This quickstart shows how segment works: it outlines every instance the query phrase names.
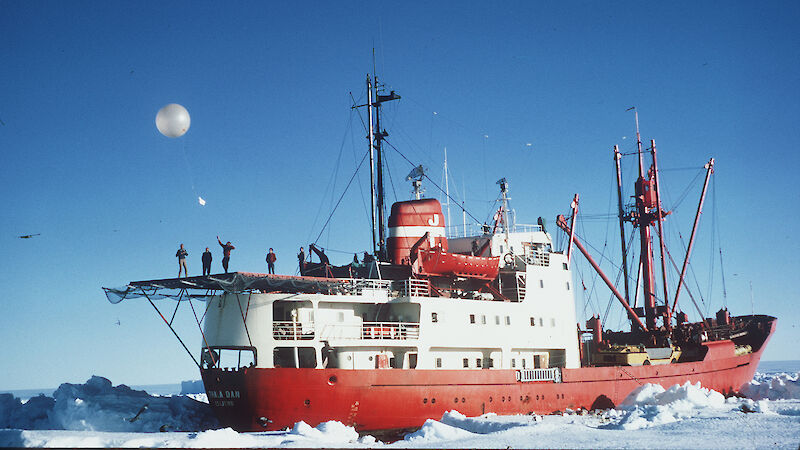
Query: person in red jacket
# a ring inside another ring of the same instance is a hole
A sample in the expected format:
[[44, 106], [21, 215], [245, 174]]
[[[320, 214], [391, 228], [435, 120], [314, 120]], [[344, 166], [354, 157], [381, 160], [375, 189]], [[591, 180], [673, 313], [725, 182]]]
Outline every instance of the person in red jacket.
[[275, 272], [275, 261], [278, 259], [273, 251], [273, 248], [269, 248], [269, 252], [266, 256], [266, 261], [268, 265], [268, 270], [269, 274], [274, 274]]
[[225, 273], [228, 273], [228, 268], [230, 257], [230, 251], [236, 248], [228, 241], [224, 245], [219, 238], [219, 236], [217, 236], [218, 241], [219, 245], [223, 248], [223, 256], [222, 263]]

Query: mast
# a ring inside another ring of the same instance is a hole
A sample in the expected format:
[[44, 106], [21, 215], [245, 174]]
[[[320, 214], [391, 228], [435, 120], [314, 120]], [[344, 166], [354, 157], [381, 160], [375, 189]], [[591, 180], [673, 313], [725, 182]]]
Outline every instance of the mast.
[[375, 186], [374, 147], [373, 112], [372, 85], [369, 74], [367, 76], [367, 99], [368, 121], [368, 134], [369, 146], [370, 168], [371, 203], [372, 242], [373, 253], [377, 252], [375, 231], [376, 227], [375, 214], [376, 201], [375, 194]]
[[502, 178], [496, 182], [500, 185], [502, 200], [502, 212], [501, 217], [505, 234], [505, 240], [506, 246], [508, 246], [509, 236], [508, 204], [508, 200], [507, 193], [508, 187], [507, 182], [505, 178]]
[[450, 201], [449, 186], [448, 171], [447, 158], [447, 154], [446, 147], [444, 147], [444, 179], [446, 198], [446, 204], [447, 218], [446, 225], [447, 227], [451, 226]]
[[[391, 91], [389, 95], [383, 95], [378, 92], [379, 86], [377, 75], [372, 74], [375, 82], [373, 87], [375, 100], [370, 102], [370, 126], [371, 130], [370, 134], [371, 152], [373, 147], [377, 155], [377, 176], [373, 190], [377, 191], [375, 208], [377, 211], [377, 227], [378, 239], [377, 246], [374, 245], [379, 260], [385, 259], [387, 254], [386, 249], [386, 213], [383, 174], [383, 168], [382, 141], [389, 134], [380, 128], [381, 107], [383, 102], [400, 99], [400, 96]], [[372, 108], [375, 107], [375, 126], [372, 128]], [[372, 99], [372, 92], [370, 92], [367, 97]]]
[[[663, 233], [663, 219], [664, 215], [661, 208], [659, 184], [659, 176], [658, 172], [655, 141], [651, 139], [651, 149], [653, 164], [652, 166], [656, 201], [656, 217], [660, 248], [660, 254], [663, 290], [664, 294], [665, 310], [669, 308], [669, 298], [667, 280], [665, 245]], [[665, 327], [670, 328], [671, 324], [665, 320]]]
[[642, 275], [643, 301], [646, 319], [646, 328], [655, 330], [655, 310], [654, 273], [652, 265], [652, 243], [650, 227], [653, 221], [652, 209], [657, 207], [651, 170], [645, 177], [642, 147], [638, 123], [638, 112], [635, 111], [637, 134], [637, 150], [639, 162], [639, 176], [635, 184], [637, 217], [636, 218], [639, 227], [640, 241], [640, 259], [642, 267]]
[[[380, 126], [380, 102], [375, 102], [376, 112], [375, 116], [376, 124], [374, 131], [375, 135], [377, 175], [376, 182], [377, 199], [376, 204], [378, 220], [378, 250], [379, 260], [382, 260], [386, 254], [385, 225], [385, 211], [384, 188], [383, 173], [382, 150], [382, 138], [384, 135]], [[377, 75], [372, 74], [375, 81], [374, 87], [377, 100], [378, 80]]]
[[620, 161], [622, 156], [619, 150], [618, 146], [614, 145], [614, 156], [616, 168], [617, 180], [618, 201], [620, 233], [621, 239], [622, 263], [624, 283], [624, 292], [626, 301], [630, 302], [629, 291], [629, 285], [627, 263], [627, 250], [624, 226], [624, 217], [623, 200], [622, 185]]

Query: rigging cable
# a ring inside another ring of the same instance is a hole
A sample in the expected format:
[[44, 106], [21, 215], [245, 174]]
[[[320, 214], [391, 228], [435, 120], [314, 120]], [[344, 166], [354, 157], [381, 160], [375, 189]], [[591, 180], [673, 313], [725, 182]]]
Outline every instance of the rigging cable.
[[351, 177], [333, 209], [329, 215], [316, 239], [312, 242], [317, 243], [319, 239], [329, 223], [333, 216], [333, 215], [340, 204], [350, 186], [358, 173], [366, 158], [367, 154], [366, 152], [362, 158], [356, 169]]
[[[392, 144], [387, 140], [382, 140], [394, 150], [413, 167], [417, 166], [413, 163], [401, 152]], [[438, 190], [446, 195], [449, 200], [455, 201], [452, 197], [445, 192], [437, 183], [426, 174], [423, 176], [430, 181]], [[480, 223], [477, 218], [468, 211], [462, 206], [461, 208], [463, 212], [464, 212], [477, 223]]]

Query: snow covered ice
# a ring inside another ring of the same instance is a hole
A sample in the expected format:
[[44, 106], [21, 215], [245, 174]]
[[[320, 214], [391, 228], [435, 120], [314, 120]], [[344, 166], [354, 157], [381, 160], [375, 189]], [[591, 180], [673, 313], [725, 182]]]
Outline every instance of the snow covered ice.
[[201, 382], [182, 382], [181, 395], [156, 397], [123, 385], [115, 386], [105, 378], [94, 376], [84, 384], [62, 384], [51, 396], [34, 397], [24, 402], [10, 394], [0, 394], [0, 446], [75, 447], [306, 447], [487, 448], [744, 448], [797, 448], [800, 443], [800, 390], [797, 372], [758, 373], [744, 391], [750, 398], [726, 398], [697, 384], [674, 385], [668, 389], [645, 383], [615, 409], [589, 412], [581, 411], [548, 416], [528, 415], [467, 417], [457, 411], [448, 411], [438, 420], [429, 420], [418, 430], [395, 442], [383, 443], [368, 435], [359, 435], [352, 427], [333, 421], [315, 425], [299, 422], [290, 429], [274, 432], [240, 433], [228, 428], [220, 429], [205, 399]]

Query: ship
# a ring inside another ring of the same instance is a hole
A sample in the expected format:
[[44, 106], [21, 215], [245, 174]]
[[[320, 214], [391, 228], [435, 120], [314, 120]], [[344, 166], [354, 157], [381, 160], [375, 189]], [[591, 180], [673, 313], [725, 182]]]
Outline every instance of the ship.
[[[626, 227], [639, 237], [639, 264], [622, 261], [624, 288], [621, 292], [603, 271], [574, 231], [579, 215], [579, 195], [573, 196], [570, 215], [556, 217], [564, 243], [559, 249], [541, 217], [533, 224], [519, 224], [509, 205], [509, 181], [499, 180], [499, 206], [490, 223], [456, 226], [446, 223], [441, 201], [422, 196], [423, 167], [415, 168], [407, 179], [414, 184], [414, 198], [394, 203], [386, 219], [380, 158], [387, 134], [380, 126], [381, 104], [400, 98], [395, 92], [385, 93], [375, 77], [367, 76], [367, 104], [368, 115], [372, 197], [372, 251], [348, 265], [335, 266], [316, 244], [308, 247], [319, 262], [301, 260], [297, 276], [242, 272], [131, 282], [121, 288], [102, 288], [113, 303], [129, 298], [146, 298], [199, 368], [209, 401], [221, 424], [243, 432], [286, 429], [301, 421], [314, 425], [334, 419], [361, 432], [412, 430], [452, 409], [472, 417], [487, 414], [548, 414], [565, 411], [605, 409], [618, 405], [634, 390], [650, 382], [666, 387], [691, 382], [732, 396], [751, 380], [778, 320], [768, 315], [732, 315], [724, 308], [707, 318], [698, 307], [699, 320], [691, 321], [679, 303], [688, 264], [714, 160], [709, 161], [689, 245], [682, 266], [666, 267], [662, 225], [668, 213], [661, 206], [655, 142], [644, 150], [637, 127], [638, 174], [633, 204], [624, 205], [619, 161], [623, 155], [615, 145], [622, 257], [627, 260]], [[584, 323], [577, 322], [572, 264], [577, 252], [581, 252], [623, 307], [630, 324], [630, 330], [606, 331], [598, 314]], [[200, 355], [194, 355], [155, 302], [166, 297], [191, 306], [202, 337]], [[679, 274], [677, 285], [669, 292], [666, 279], [669, 269]], [[634, 276], [627, 267], [638, 267]]]

